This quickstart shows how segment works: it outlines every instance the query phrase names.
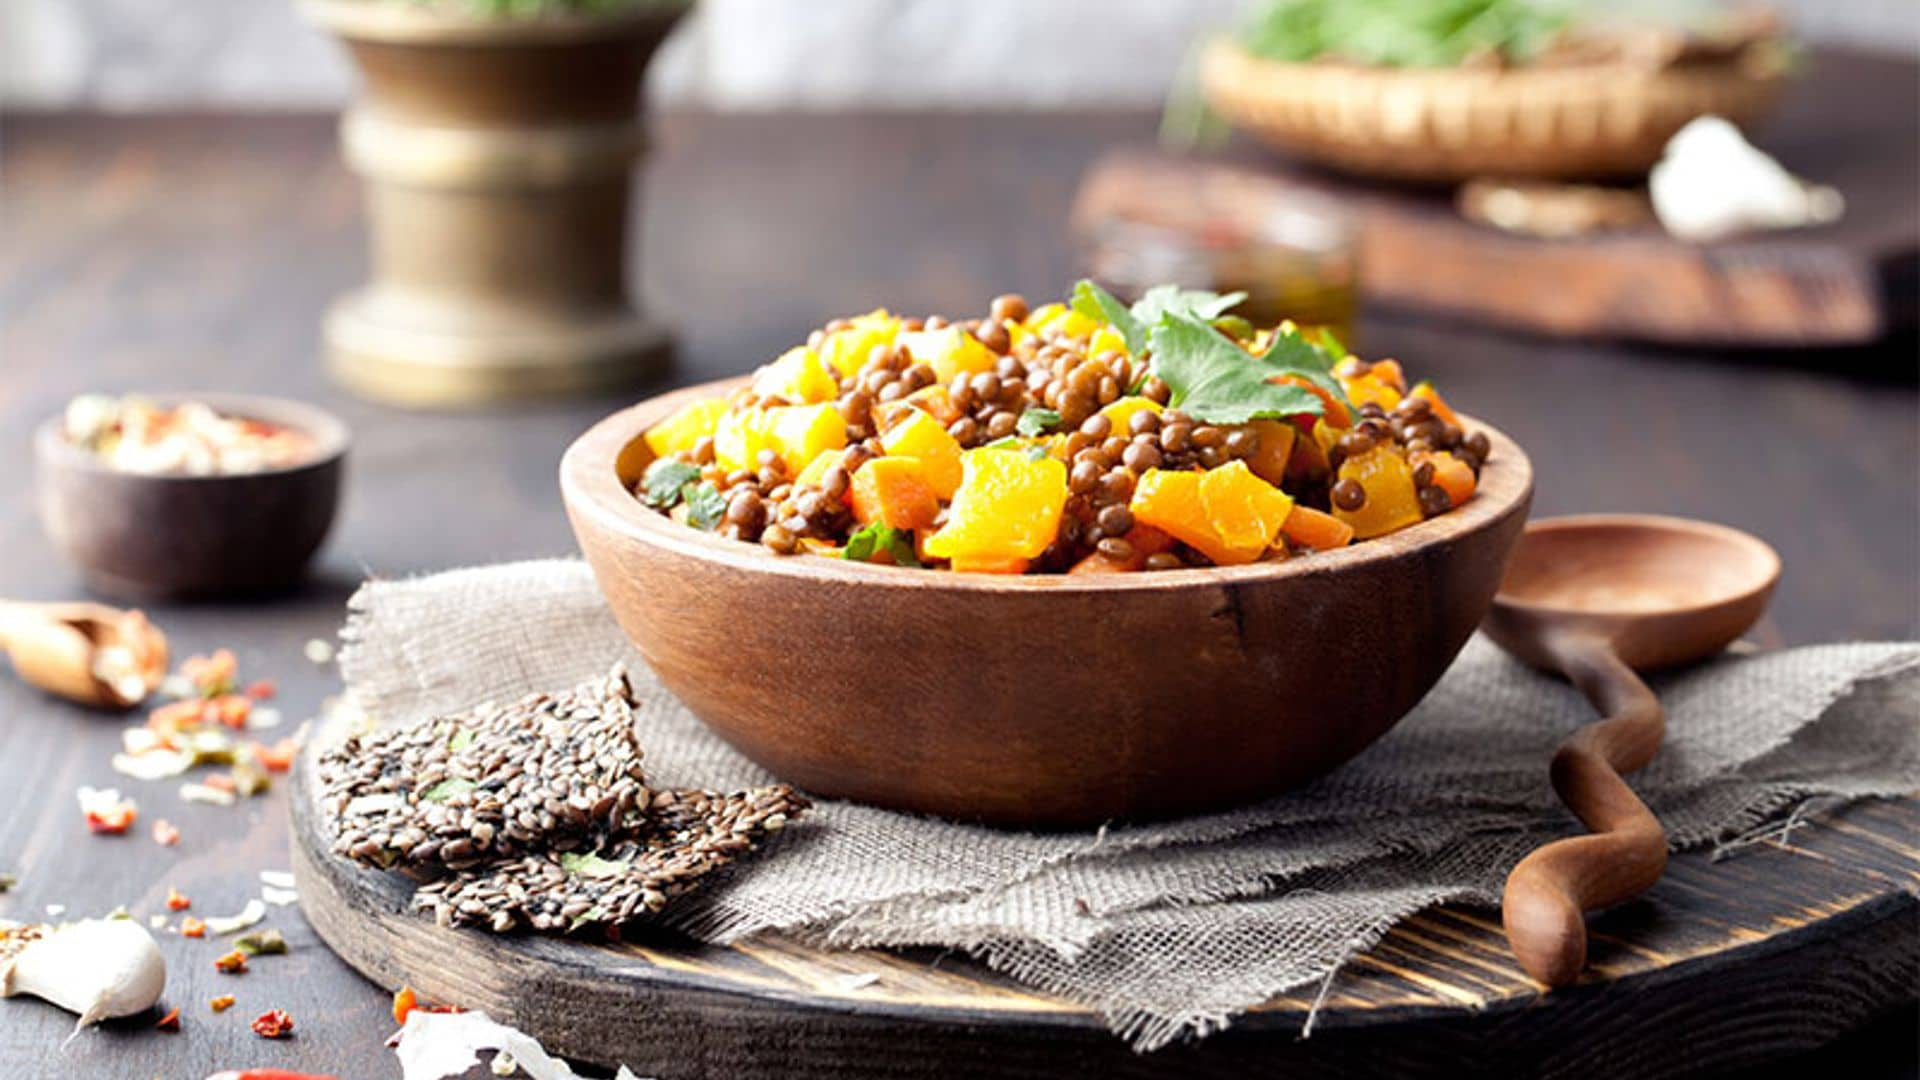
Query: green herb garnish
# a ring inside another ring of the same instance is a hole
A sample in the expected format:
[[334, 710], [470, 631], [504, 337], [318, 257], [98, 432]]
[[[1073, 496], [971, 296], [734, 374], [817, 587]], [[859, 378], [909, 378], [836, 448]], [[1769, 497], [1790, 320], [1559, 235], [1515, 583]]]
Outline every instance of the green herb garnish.
[[470, 780], [455, 777], [444, 780], [428, 788], [421, 796], [422, 800], [433, 802], [445, 802], [459, 794], [469, 793], [477, 789], [477, 784]]
[[984, 444], [981, 449], [1021, 449], [1024, 444], [1022, 438], [1016, 435], [1007, 435]]
[[605, 859], [593, 853], [564, 853], [559, 856], [560, 865], [568, 874], [594, 878], [617, 876], [627, 871], [631, 866], [625, 862]]
[[1563, 0], [1269, 0], [1255, 9], [1238, 34], [1241, 45], [1256, 56], [1294, 63], [1328, 56], [1364, 64], [1393, 67], [1453, 67], [1476, 55], [1491, 54], [1517, 62], [1535, 57], [1573, 20], [1575, 9]]
[[876, 553], [887, 552], [897, 566], [918, 568], [922, 565], [915, 556], [912, 531], [895, 529], [880, 522], [874, 522], [853, 533], [844, 546], [841, 557], [850, 561], [869, 562]]
[[1083, 279], [1075, 285], [1070, 305], [1077, 312], [1110, 325], [1121, 334], [1129, 353], [1137, 355], [1147, 348], [1153, 330], [1167, 314], [1185, 314], [1206, 322], [1217, 318], [1246, 298], [1245, 292], [1219, 294], [1203, 290], [1184, 290], [1174, 285], [1160, 285], [1149, 289], [1130, 308], [1091, 280]]
[[727, 505], [725, 499], [714, 485], [704, 480], [686, 486], [682, 492], [687, 506], [689, 522], [697, 528], [710, 531], [718, 527], [725, 513]]
[[1320, 396], [1301, 386], [1267, 381], [1278, 375], [1293, 375], [1314, 384], [1344, 403], [1344, 393], [1329, 373], [1334, 362], [1327, 352], [1293, 331], [1277, 333], [1267, 351], [1255, 357], [1202, 320], [1183, 314], [1167, 313], [1152, 334], [1152, 370], [1173, 391], [1168, 404], [1206, 423], [1239, 424], [1258, 418], [1280, 418], [1303, 414], [1322, 414], [1325, 408]]
[[1062, 416], [1057, 410], [1041, 407], [1029, 407], [1019, 418], [1016, 424], [1016, 430], [1019, 435], [1031, 437], [1040, 435], [1061, 422]]
[[672, 507], [681, 500], [684, 488], [699, 479], [699, 469], [690, 463], [671, 458], [662, 458], [651, 464], [642, 476], [639, 496], [648, 506], [664, 510]]

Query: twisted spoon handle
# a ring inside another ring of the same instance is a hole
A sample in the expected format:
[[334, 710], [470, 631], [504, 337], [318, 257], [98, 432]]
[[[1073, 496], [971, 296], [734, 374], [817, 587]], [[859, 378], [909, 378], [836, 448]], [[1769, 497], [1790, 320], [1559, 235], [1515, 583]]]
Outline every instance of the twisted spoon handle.
[[1562, 671], [1605, 718], [1576, 730], [1557, 750], [1549, 772], [1557, 794], [1592, 833], [1556, 841], [1534, 850], [1509, 873], [1503, 897], [1503, 920], [1510, 945], [1521, 966], [1540, 982], [1555, 987], [1571, 983], [1585, 966], [1587, 941], [1583, 912], [1617, 904], [1641, 894], [1658, 880], [1667, 862], [1667, 842], [1660, 823], [1620, 776], [1643, 767], [1658, 750], [1664, 735], [1664, 711], [1653, 693], [1606, 641], [1591, 637], [1554, 637], [1544, 643]]

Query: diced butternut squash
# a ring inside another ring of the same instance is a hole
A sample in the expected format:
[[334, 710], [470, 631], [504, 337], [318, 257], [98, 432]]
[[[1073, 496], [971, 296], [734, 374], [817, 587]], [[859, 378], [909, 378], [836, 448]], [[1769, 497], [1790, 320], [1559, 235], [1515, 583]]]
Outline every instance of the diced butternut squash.
[[1377, 447], [1363, 454], [1351, 457], [1342, 462], [1338, 475], [1339, 480], [1353, 479], [1365, 490], [1366, 500], [1359, 510], [1348, 511], [1335, 507], [1333, 515], [1353, 528], [1356, 539], [1368, 539], [1396, 531], [1423, 520], [1410, 466], [1400, 452], [1386, 447]]
[[824, 452], [814, 457], [799, 474], [795, 480], [795, 486], [819, 488], [823, 486], [826, 473], [844, 460], [846, 451], [841, 449]]
[[677, 452], [691, 450], [700, 439], [714, 435], [722, 417], [729, 406], [724, 398], [715, 397], [698, 400], [686, 405], [648, 430], [643, 438], [656, 457], [664, 457]]
[[781, 397], [791, 404], [815, 404], [834, 400], [838, 394], [838, 384], [832, 372], [816, 351], [803, 346], [796, 346], [759, 372], [753, 380], [754, 391], [763, 397]]
[[1125, 355], [1127, 351], [1125, 339], [1121, 333], [1110, 325], [1102, 325], [1091, 333], [1088, 339], [1086, 350], [1087, 355], [1096, 357], [1108, 352], [1117, 352]]
[[973, 374], [993, 370], [999, 359], [993, 351], [960, 327], [955, 326], [936, 330], [902, 333], [896, 339], [898, 344], [908, 349], [915, 361], [929, 363], [941, 383], [951, 383], [959, 374]]
[[1477, 488], [1477, 480], [1471, 467], [1450, 452], [1440, 451], [1416, 456], [1412, 463], [1416, 469], [1422, 463], [1432, 464], [1434, 471], [1433, 482], [1447, 492], [1453, 506], [1459, 506], [1471, 498]]
[[1318, 551], [1330, 550], [1349, 545], [1354, 535], [1353, 528], [1332, 515], [1301, 505], [1295, 505], [1282, 529], [1282, 535], [1294, 545]]
[[874, 346], [892, 344], [900, 329], [900, 320], [882, 309], [877, 309], [869, 314], [851, 319], [852, 326], [827, 336], [820, 349], [821, 359], [842, 375], [852, 375], [866, 363]]
[[1234, 553], [1231, 562], [1249, 562], [1258, 559], [1272, 544], [1293, 507], [1292, 498], [1254, 474], [1243, 460], [1236, 460], [1203, 473], [1200, 488], [1201, 502], [1213, 530], [1223, 544]]
[[1130, 431], [1130, 424], [1134, 415], [1144, 411], [1158, 414], [1164, 411], [1160, 404], [1145, 396], [1130, 396], [1120, 398], [1100, 410], [1100, 414], [1106, 416], [1111, 424], [1113, 432], [1124, 435]]
[[1366, 374], [1343, 378], [1339, 380], [1349, 400], [1357, 407], [1372, 403], [1377, 404], [1384, 409], [1391, 410], [1402, 400], [1403, 394], [1387, 380], [1370, 371]]
[[772, 421], [766, 443], [780, 457], [791, 475], [798, 475], [818, 456], [829, 451], [843, 449], [846, 445], [846, 423], [834, 404], [825, 403], [815, 405], [782, 407], [766, 410]]
[[855, 519], [864, 525], [878, 521], [892, 528], [916, 530], [931, 527], [939, 511], [939, 501], [925, 465], [919, 458], [905, 456], [886, 455], [868, 460], [852, 477], [850, 499]]
[[1062, 462], [1047, 456], [1033, 458], [1023, 449], [1008, 450], [980, 448], [962, 454], [963, 478], [950, 506], [945, 526], [929, 538], [925, 548], [933, 556], [955, 560], [957, 570], [961, 560], [1030, 560], [1041, 555], [1055, 539], [1067, 496], [1067, 471]]
[[926, 476], [941, 501], [951, 500], [958, 489], [962, 480], [961, 446], [938, 420], [928, 413], [914, 409], [911, 415], [888, 429], [882, 437], [882, 443], [887, 455], [902, 455], [917, 458], [924, 464]]
[[1258, 418], [1247, 425], [1259, 440], [1255, 454], [1247, 460], [1252, 471], [1263, 480], [1277, 486], [1284, 480], [1298, 432], [1294, 426], [1284, 421]]
[[749, 409], [725, 413], [720, 417], [713, 434], [716, 463], [727, 470], [756, 469], [759, 451], [770, 447], [771, 431], [774, 419], [770, 410]]
[[1411, 396], [1423, 398], [1429, 402], [1433, 414], [1446, 423], [1456, 427], [1464, 427], [1458, 414], [1449, 406], [1430, 382], [1423, 381], [1415, 386], [1411, 392]]
[[1374, 363], [1369, 373], [1378, 378], [1404, 397], [1408, 391], [1403, 368], [1396, 359], [1384, 359]]

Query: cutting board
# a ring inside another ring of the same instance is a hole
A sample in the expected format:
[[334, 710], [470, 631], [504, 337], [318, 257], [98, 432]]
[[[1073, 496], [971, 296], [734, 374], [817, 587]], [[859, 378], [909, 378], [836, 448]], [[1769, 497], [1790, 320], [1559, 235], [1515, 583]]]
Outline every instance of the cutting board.
[[1212, 1038], [1136, 1055], [1087, 1008], [1021, 987], [957, 953], [819, 950], [775, 936], [719, 948], [640, 927], [612, 943], [445, 928], [408, 909], [409, 881], [328, 855], [309, 752], [297, 765], [292, 786], [293, 865], [305, 914], [324, 941], [353, 967], [388, 990], [411, 984], [424, 999], [486, 1010], [569, 1057], [664, 1078], [1026, 1076], [1247, 1076], [1455, 1076], [1464, 1061], [1488, 1077], [1546, 1070], [1655, 1078], [1701, 1069], [1730, 1069], [1814, 1047], [1912, 997], [1920, 973], [1920, 800], [1865, 803], [1820, 817], [1781, 846], [1760, 844], [1720, 862], [1703, 853], [1678, 857], [1651, 894], [1594, 921], [1591, 970], [1578, 986], [1546, 994], [1510, 960], [1494, 911], [1441, 908], [1408, 921], [1350, 963], [1327, 987], [1309, 986], [1271, 1000]]

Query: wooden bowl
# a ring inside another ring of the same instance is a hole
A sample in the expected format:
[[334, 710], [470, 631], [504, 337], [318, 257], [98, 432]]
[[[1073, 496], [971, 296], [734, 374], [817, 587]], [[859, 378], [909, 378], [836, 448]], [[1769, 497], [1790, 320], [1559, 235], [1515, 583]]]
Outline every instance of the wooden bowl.
[[1691, 119], [1711, 113], [1745, 124], [1770, 108], [1787, 81], [1777, 42], [1759, 42], [1732, 58], [1651, 70], [1613, 64], [1492, 70], [1468, 68], [1391, 68], [1316, 62], [1289, 63], [1259, 58], [1224, 38], [1210, 44], [1203, 53], [1201, 78], [1206, 99], [1229, 121], [1270, 146], [1353, 174], [1425, 182], [1450, 182], [1485, 176], [1561, 179], [1642, 175], [1658, 159], [1668, 139]]
[[313, 456], [295, 466], [240, 474], [207, 476], [150, 475], [117, 471], [65, 438], [62, 417], [51, 418], [36, 431], [34, 442], [40, 516], [49, 536], [80, 568], [90, 588], [104, 595], [137, 600], [202, 598], [272, 591], [295, 583], [326, 536], [335, 516], [349, 436], [345, 425], [322, 409], [287, 399], [221, 393], [158, 395], [162, 403], [202, 401], [221, 413], [273, 423], [302, 431], [314, 441]]
[[579, 543], [616, 618], [665, 685], [722, 737], [776, 774], [816, 795], [998, 824], [1052, 827], [1176, 815], [1244, 804], [1315, 779], [1379, 738], [1430, 689], [1487, 612], [1531, 502], [1531, 466], [1518, 445], [1483, 424], [1494, 449], [1476, 497], [1459, 510], [1388, 537], [1283, 563], [1093, 577], [968, 575], [787, 556], [685, 527], [637, 503], [628, 489], [651, 459], [642, 432], [681, 406], [739, 385], [730, 381], [683, 389], [621, 411], [594, 426], [567, 450], [559, 471], [564, 500]]

